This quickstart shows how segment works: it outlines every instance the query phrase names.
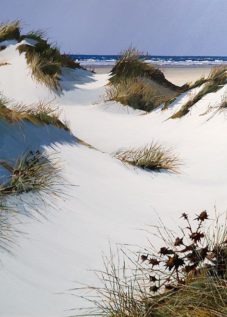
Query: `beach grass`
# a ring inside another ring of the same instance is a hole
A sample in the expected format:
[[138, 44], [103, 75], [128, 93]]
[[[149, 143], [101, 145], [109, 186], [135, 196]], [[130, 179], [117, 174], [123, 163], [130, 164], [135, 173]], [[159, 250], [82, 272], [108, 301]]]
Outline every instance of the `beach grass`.
[[145, 79], [141, 78], [137, 79], [133, 79], [123, 80], [117, 84], [108, 86], [106, 92], [106, 99], [109, 101], [115, 101], [119, 102], [124, 105], [128, 105], [133, 108], [149, 112], [157, 108], [161, 104], [166, 102], [169, 98], [168, 96], [160, 95], [159, 91]]
[[134, 48], [129, 48], [121, 54], [120, 58], [119, 58], [114, 66], [111, 71], [110, 83], [114, 84], [118, 83], [122, 80], [126, 80], [132, 78], [146, 78], [154, 81], [166, 87], [180, 92], [182, 88], [175, 85], [168, 81], [165, 77], [161, 70], [151, 64], [146, 62], [144, 58], [141, 58], [142, 53]]
[[20, 44], [17, 48], [20, 53], [25, 53], [26, 58], [28, 63], [31, 68], [32, 74], [37, 81], [45, 85], [53, 90], [60, 91], [61, 89], [60, 83], [61, 73], [61, 65], [60, 61], [56, 57], [57, 53], [57, 49], [51, 48], [44, 46], [40, 47], [40, 45], [33, 46], [25, 44]]
[[7, 161], [3, 160], [0, 161], [0, 165], [10, 173], [11, 175], [7, 183], [2, 184], [0, 187], [0, 196], [4, 196], [14, 194], [20, 194], [25, 192], [36, 191], [42, 191], [50, 189], [55, 183], [59, 170], [58, 166], [50, 160], [48, 156], [43, 152], [38, 151], [34, 152], [30, 151], [25, 153], [18, 158], [15, 163], [11, 163]]
[[152, 144], [147, 146], [136, 149], [121, 150], [116, 153], [115, 157], [123, 162], [146, 170], [159, 172], [164, 171], [172, 172], [176, 173], [179, 171], [179, 167], [181, 163], [177, 156], [169, 149], [167, 149], [160, 145], [156, 143], [152, 143]]
[[178, 87], [167, 80], [161, 70], [146, 62], [144, 58], [141, 57], [141, 53], [135, 49], [131, 48], [122, 53], [119, 59], [111, 70], [110, 83], [107, 89], [107, 100], [114, 100], [123, 104], [124, 105], [128, 105], [135, 109], [138, 109], [146, 111], [151, 111], [173, 99], [186, 89], [186, 86]]
[[11, 123], [26, 121], [30, 122], [35, 125], [52, 125], [58, 128], [65, 129], [63, 130], [69, 131], [68, 124], [64, 123], [59, 119], [60, 113], [56, 107], [53, 107], [50, 103], [38, 102], [40, 103], [28, 106], [21, 104], [12, 104], [5, 98], [2, 95], [0, 98], [0, 118], [7, 121]]
[[19, 20], [15, 20], [15, 21], [0, 24], [0, 42], [7, 40], [19, 40], [20, 38], [20, 32], [21, 28], [20, 26], [20, 22]]
[[51, 89], [60, 92], [61, 88], [60, 82], [62, 71], [62, 67], [74, 69], [80, 68], [80, 64], [71, 59], [69, 55], [65, 54], [61, 54], [60, 50], [54, 45], [47, 40], [44, 32], [40, 30], [28, 32], [27, 34], [21, 34], [21, 24], [19, 20], [3, 24], [0, 25], [0, 42], [6, 40], [15, 40], [19, 42], [29, 40], [29, 39], [34, 41], [34, 43], [21, 43], [17, 48], [20, 54], [25, 53], [26, 58], [28, 63], [32, 70], [32, 74], [37, 81], [45, 85]]

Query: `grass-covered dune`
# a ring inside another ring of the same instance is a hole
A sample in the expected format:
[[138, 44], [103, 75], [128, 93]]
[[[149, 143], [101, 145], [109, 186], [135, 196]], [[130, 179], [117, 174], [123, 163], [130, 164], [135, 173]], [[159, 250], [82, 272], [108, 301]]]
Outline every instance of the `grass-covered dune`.
[[207, 94], [216, 92], [227, 84], [227, 67], [225, 66], [214, 67], [207, 78], [202, 78], [193, 83], [186, 84], [180, 87], [167, 80], [161, 70], [150, 64], [146, 63], [137, 50], [133, 49], [130, 49], [125, 51], [116, 63], [111, 72], [109, 81], [109, 85], [107, 89], [107, 100], [116, 101], [124, 105], [128, 105], [135, 109], [138, 109], [146, 111], [151, 111], [162, 105], [163, 105], [162, 109], [165, 110], [175, 101], [178, 96], [184, 92], [193, 92], [194, 89], [198, 89], [196, 93], [192, 95], [192, 97], [169, 117], [172, 119], [180, 118], [188, 114], [191, 108]]
[[107, 93], [107, 98], [110, 100], [114, 100], [120, 102], [125, 105], [128, 105], [136, 109], [142, 109], [140, 110], [150, 111], [156, 108], [160, 105], [168, 102], [187, 89], [188, 85], [180, 87], [167, 80], [161, 70], [152, 65], [147, 63], [144, 59], [141, 58], [141, 54], [136, 49], [129, 49], [124, 52], [116, 63], [111, 72], [110, 83]]
[[3, 45], [2, 48], [4, 48], [4, 41], [14, 40], [21, 44], [18, 45], [17, 48], [20, 54], [25, 53], [28, 65], [31, 67], [32, 74], [37, 81], [45, 85], [51, 89], [59, 91], [61, 90], [60, 81], [61, 76], [63, 67], [67, 67], [73, 69], [81, 68], [79, 64], [72, 60], [71, 60], [69, 56], [65, 54], [61, 54], [59, 50], [56, 46], [52, 44], [45, 38], [45, 34], [41, 31], [32, 31], [24, 35], [21, 31], [21, 26], [20, 21], [15, 21], [0, 25], [0, 47], [2, 41]]
[[175, 85], [166, 79], [162, 71], [157, 68], [153, 65], [147, 63], [143, 58], [139, 57], [142, 55], [135, 49], [129, 49], [124, 51], [114, 66], [111, 71], [111, 75], [110, 82], [115, 84], [121, 80], [125, 80], [131, 78], [140, 77], [156, 81], [158, 83], [166, 87], [177, 91], [181, 91], [182, 87]]

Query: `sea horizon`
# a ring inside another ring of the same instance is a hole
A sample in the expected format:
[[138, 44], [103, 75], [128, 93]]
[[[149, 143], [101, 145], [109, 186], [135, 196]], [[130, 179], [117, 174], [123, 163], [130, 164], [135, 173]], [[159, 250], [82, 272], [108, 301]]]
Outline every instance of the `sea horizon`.
[[[168, 55], [170, 56], [162, 55], [147, 55], [141, 56], [149, 63], [155, 64], [162, 67], [203, 67], [216, 66], [224, 64], [227, 64], [227, 56], [174, 56]], [[120, 55], [114, 54], [113, 55], [107, 54], [69, 54], [73, 59], [81, 63], [81, 65], [92, 66], [96, 67], [103, 66], [113, 66]]]

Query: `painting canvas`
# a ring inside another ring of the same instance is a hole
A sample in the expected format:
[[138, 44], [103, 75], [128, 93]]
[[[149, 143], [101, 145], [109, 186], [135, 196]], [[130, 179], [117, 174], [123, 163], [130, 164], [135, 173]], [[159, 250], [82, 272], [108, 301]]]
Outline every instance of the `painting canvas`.
[[70, 317], [74, 316], [135, 317], [227, 317], [227, 105], [227, 0], [0, 0], [0, 317]]

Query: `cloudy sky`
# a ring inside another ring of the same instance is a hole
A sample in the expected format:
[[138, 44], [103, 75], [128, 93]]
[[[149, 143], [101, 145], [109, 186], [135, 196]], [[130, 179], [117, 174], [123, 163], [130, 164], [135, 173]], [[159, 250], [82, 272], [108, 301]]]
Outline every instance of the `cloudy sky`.
[[147, 52], [153, 55], [227, 55], [227, 0], [0, 0], [0, 20], [3, 22], [15, 19], [22, 19], [24, 30], [39, 29], [44, 29], [51, 40], [58, 43], [59, 48], [68, 53], [91, 54], [115, 54], [131, 45], [146, 53]]

